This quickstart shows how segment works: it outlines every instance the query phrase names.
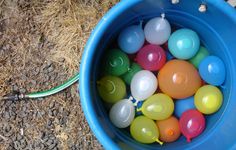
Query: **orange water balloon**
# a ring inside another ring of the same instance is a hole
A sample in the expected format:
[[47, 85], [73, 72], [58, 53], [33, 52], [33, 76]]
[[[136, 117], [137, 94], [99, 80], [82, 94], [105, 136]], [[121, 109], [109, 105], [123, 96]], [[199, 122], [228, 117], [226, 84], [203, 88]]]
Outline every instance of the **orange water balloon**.
[[171, 117], [165, 120], [157, 121], [156, 122], [157, 125], [159, 129], [160, 135], [160, 139], [164, 142], [173, 142], [177, 140], [179, 138], [181, 134], [179, 126], [179, 123], [177, 119], [173, 116], [171, 116]]
[[171, 60], [165, 64], [160, 71], [158, 75], [158, 80], [160, 89], [166, 94], [173, 98], [178, 99], [183, 99], [192, 96], [200, 87], [202, 83], [200, 76], [198, 72], [193, 65], [186, 61], [182, 60]]

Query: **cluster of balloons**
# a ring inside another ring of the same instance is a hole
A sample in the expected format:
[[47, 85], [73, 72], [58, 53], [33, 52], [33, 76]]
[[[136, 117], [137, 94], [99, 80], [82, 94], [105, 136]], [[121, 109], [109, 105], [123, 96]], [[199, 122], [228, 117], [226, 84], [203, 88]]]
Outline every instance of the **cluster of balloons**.
[[[219, 57], [211, 56], [206, 48], [200, 45], [200, 40], [198, 34], [192, 30], [185, 28], [177, 30], [171, 34], [171, 27], [164, 15], [152, 19], [147, 22], [143, 29], [142, 24], [126, 27], [120, 34], [118, 38], [118, 45], [120, 49], [112, 49], [106, 52], [105, 56], [102, 63], [103, 71], [102, 78], [97, 83], [98, 92], [101, 97], [106, 103], [111, 104], [109, 115], [111, 121], [117, 128], [125, 128], [129, 127], [131, 135], [135, 140], [145, 144], [156, 142], [163, 144], [163, 142], [171, 142], [176, 141], [182, 133], [189, 142], [204, 131], [206, 122], [203, 114], [209, 115], [218, 111], [223, 103], [223, 97], [222, 93], [217, 86], [223, 85], [226, 75], [226, 69], [223, 62]], [[130, 59], [133, 55], [135, 59]], [[136, 105], [141, 102], [141, 106]]]

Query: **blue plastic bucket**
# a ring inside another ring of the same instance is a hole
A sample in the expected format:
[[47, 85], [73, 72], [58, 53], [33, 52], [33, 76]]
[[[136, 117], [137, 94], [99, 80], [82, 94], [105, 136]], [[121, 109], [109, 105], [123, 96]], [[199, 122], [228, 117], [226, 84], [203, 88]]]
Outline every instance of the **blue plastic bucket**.
[[[91, 128], [97, 138], [104, 147], [106, 149], [116, 150], [117, 149], [143, 149], [185, 149], [208, 149], [210, 148], [215, 150], [220, 149], [236, 149], [236, 77], [236, 11], [229, 5], [222, 0], [180, 0], [179, 4], [174, 5], [168, 0], [123, 0], [110, 10], [101, 20], [91, 35], [84, 52], [80, 71], [81, 75], [79, 86], [82, 106], [84, 113]], [[196, 31], [201, 38], [202, 42], [207, 48], [211, 54], [219, 56], [225, 63], [227, 71], [227, 77], [222, 89], [224, 96], [224, 102], [220, 111], [213, 115], [207, 117], [207, 126], [203, 134], [196, 138], [191, 143], [187, 143], [185, 139], [182, 137], [177, 141], [173, 143], [168, 143], [161, 147], [156, 143], [148, 145], [141, 144], [132, 139], [128, 131], [115, 128], [110, 121], [106, 109], [105, 109], [101, 100], [98, 95], [96, 88], [96, 81], [98, 80], [99, 64], [104, 51], [107, 47], [110, 41], [114, 40], [121, 29], [128, 25], [142, 20], [146, 20], [155, 16], [160, 16], [164, 11], [168, 20], [173, 24], [178, 26], [190, 28]], [[198, 8], [203, 1], [207, 6], [207, 11], [204, 13], [200, 13]]]

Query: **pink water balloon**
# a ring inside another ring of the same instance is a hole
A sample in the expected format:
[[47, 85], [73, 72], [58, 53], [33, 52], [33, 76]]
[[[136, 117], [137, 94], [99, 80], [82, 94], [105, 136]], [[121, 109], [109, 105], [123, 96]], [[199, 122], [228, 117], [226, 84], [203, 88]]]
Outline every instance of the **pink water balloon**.
[[164, 49], [157, 45], [148, 44], [141, 49], [140, 50], [137, 55], [136, 60], [137, 62], [143, 69], [151, 71], [156, 71], [160, 69], [165, 64], [166, 60], [166, 55]]
[[179, 122], [180, 129], [182, 133], [187, 139], [188, 142], [191, 142], [191, 139], [195, 137], [196, 137], [202, 133], [205, 128], [205, 119], [203, 115], [198, 111], [194, 109], [192, 109], [184, 112], [181, 116]]

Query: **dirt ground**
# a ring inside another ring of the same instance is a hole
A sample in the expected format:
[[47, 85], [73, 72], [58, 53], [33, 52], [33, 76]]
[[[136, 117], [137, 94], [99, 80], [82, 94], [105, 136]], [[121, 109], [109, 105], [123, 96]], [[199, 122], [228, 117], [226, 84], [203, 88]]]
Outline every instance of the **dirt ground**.
[[[92, 29], [107, 10], [119, 0], [57, 0], [53, 1], [49, 0], [0, 0], [0, 97], [13, 91], [19, 91], [23, 93], [38, 91], [48, 89], [63, 82], [78, 71], [81, 54], [88, 37]], [[103, 149], [90, 130], [82, 111], [80, 104], [80, 99], [76, 90], [77, 85], [74, 86], [60, 93], [50, 97], [36, 100], [14, 102], [6, 101], [0, 101], [0, 150], [24, 149], [25, 150], [52, 150], [61, 149], [65, 150], [69, 149], [73, 150], [80, 149]]]
[[[0, 0], [0, 97], [13, 91], [18, 91], [25, 93], [48, 89], [60, 84], [78, 71], [81, 54], [88, 37], [91, 31], [103, 14], [111, 7], [120, 0], [24, 0]], [[34, 100], [14, 102], [8, 101], [0, 101], [0, 150], [11, 150], [15, 149], [34, 150], [52, 150], [61, 149], [65, 150], [90, 149], [102, 149], [102, 147], [98, 142], [90, 130], [82, 111], [80, 104], [80, 99], [77, 93], [77, 84], [58, 94], [45, 98]], [[236, 0], [230, 0], [231, 3], [236, 5]]]

